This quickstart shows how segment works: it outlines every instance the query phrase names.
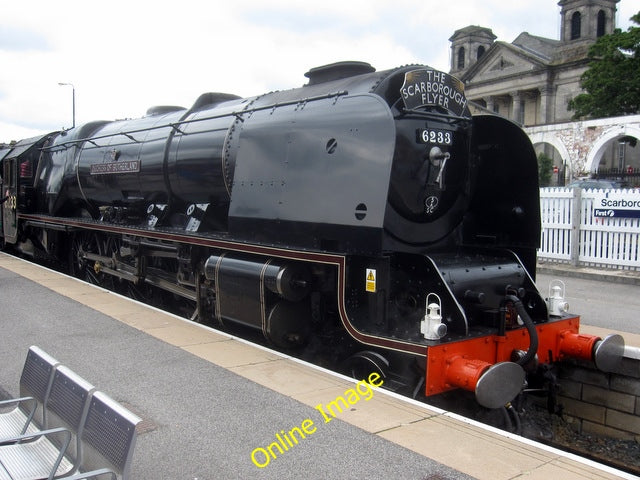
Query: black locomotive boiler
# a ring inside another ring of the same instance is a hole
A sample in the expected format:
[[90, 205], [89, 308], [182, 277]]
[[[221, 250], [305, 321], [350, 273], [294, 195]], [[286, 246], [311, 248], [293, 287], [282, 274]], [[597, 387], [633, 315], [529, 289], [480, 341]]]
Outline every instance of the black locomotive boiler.
[[342, 62], [309, 70], [304, 87], [246, 98], [220, 93], [204, 93], [191, 108], [155, 107], [140, 119], [92, 123], [11, 144], [1, 151], [3, 179], [2, 241], [26, 254], [52, 257], [66, 263], [73, 274], [138, 297], [191, 304], [194, 319], [223, 327], [256, 330], [277, 347], [329, 358], [357, 377], [375, 371], [384, 376], [386, 386], [412, 394], [432, 395], [458, 388], [474, 391], [481, 405], [498, 408], [517, 396], [536, 367], [571, 355], [591, 360], [608, 370], [621, 358], [624, 343], [618, 335], [602, 339], [579, 334], [579, 318], [548, 307], [534, 285], [536, 254], [540, 233], [539, 197], [536, 158], [529, 139], [518, 126], [496, 115], [472, 115], [460, 80], [425, 66], [408, 66], [380, 72], [363, 62]]

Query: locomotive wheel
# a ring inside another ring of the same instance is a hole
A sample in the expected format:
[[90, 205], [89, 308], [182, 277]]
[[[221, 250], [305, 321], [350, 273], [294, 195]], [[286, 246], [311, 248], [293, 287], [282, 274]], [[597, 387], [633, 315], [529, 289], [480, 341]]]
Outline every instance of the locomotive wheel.
[[379, 353], [372, 351], [363, 351], [355, 354], [348, 358], [344, 364], [344, 369], [345, 373], [355, 379], [360, 380], [367, 378], [372, 373], [376, 373], [381, 376], [382, 379], [386, 379], [389, 367], [389, 361]]
[[155, 289], [151, 286], [143, 283], [139, 285], [129, 282], [126, 283], [126, 295], [140, 302], [155, 306], [159, 308], [163, 307], [162, 295], [160, 290]]
[[71, 275], [84, 280], [90, 283], [104, 287], [104, 288], [113, 289], [113, 278], [109, 275], [100, 272], [96, 262], [90, 261], [85, 258], [86, 253], [92, 253], [100, 255], [104, 255], [109, 241], [102, 241], [96, 233], [83, 233], [73, 235], [69, 252], [69, 270]]
[[[97, 238], [99, 250], [100, 254], [105, 256], [112, 257], [119, 252], [120, 242], [118, 238], [109, 236], [105, 239]], [[116, 291], [119, 284], [119, 278], [104, 274], [100, 274], [100, 285], [108, 289]]]
[[69, 272], [72, 276], [83, 279], [85, 278], [86, 262], [84, 256], [87, 246], [87, 234], [79, 233], [78, 234], [72, 235], [70, 243], [69, 256], [68, 260]]
[[[143, 281], [137, 283], [129, 282], [126, 283], [126, 294], [135, 300], [160, 308], [166, 309], [172, 306], [172, 295]], [[141, 262], [141, 271], [146, 273], [147, 267], [153, 267], [159, 270], [170, 271], [174, 269], [171, 265], [164, 262], [162, 258], [145, 256], [140, 256], [134, 261]], [[132, 264], [136, 262], [128, 262]]]

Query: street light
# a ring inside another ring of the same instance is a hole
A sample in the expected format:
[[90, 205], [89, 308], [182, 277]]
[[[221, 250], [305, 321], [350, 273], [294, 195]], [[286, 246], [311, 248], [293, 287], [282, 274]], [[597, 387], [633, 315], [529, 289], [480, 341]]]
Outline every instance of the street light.
[[72, 88], [72, 113], [73, 115], [72, 128], [75, 128], [75, 88], [73, 84], [71, 83], [65, 83], [59, 82], [58, 85], [61, 86], [71, 86]]

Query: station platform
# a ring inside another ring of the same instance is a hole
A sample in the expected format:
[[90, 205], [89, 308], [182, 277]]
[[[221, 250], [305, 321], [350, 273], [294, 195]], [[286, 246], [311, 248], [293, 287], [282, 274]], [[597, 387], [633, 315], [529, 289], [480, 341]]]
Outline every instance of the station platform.
[[[276, 479], [404, 479], [429, 480], [460, 479], [608, 479], [637, 477], [498, 430], [394, 394], [381, 388], [361, 389], [359, 402], [329, 418], [322, 407], [356, 386], [356, 381], [158, 310], [0, 252], [0, 396], [17, 396], [21, 371], [29, 346], [37, 345], [142, 418], [133, 463], [132, 478], [138, 480]], [[307, 433], [296, 442], [280, 442], [290, 445], [268, 461], [263, 452], [295, 427]]]

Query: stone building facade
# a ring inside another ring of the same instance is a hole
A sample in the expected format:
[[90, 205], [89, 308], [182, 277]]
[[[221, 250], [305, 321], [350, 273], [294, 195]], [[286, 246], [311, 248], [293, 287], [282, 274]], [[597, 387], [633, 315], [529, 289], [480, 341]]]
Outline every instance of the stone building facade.
[[[570, 123], [573, 112], [568, 110], [568, 102], [581, 92], [580, 77], [588, 68], [588, 49], [601, 36], [614, 32], [618, 0], [560, 0], [560, 40], [546, 38], [523, 32], [511, 43], [497, 40], [491, 29], [480, 26], [469, 26], [455, 31], [451, 38], [451, 66], [450, 73], [464, 82], [466, 94], [475, 112], [487, 111], [499, 114], [537, 132], [537, 127]], [[635, 138], [621, 133], [620, 138], [611, 138], [604, 149], [599, 150], [602, 165], [590, 158], [589, 145], [593, 145], [594, 128], [590, 125], [584, 134], [572, 135], [560, 149], [556, 144], [532, 137], [536, 151], [543, 152], [552, 157], [560, 172], [566, 171], [566, 177], [558, 179], [559, 185], [577, 176], [596, 172], [599, 167], [616, 168], [623, 162], [625, 171], [629, 166], [640, 169], [640, 149]], [[619, 117], [610, 121], [613, 125], [625, 123], [627, 119]], [[567, 132], [565, 125], [557, 130]], [[567, 156], [567, 152], [578, 152]]]
[[567, 109], [568, 102], [580, 92], [580, 77], [588, 67], [587, 49], [601, 36], [612, 33], [615, 27], [616, 4], [621, 0], [561, 0], [558, 4], [561, 8], [561, 40], [549, 39], [523, 32], [511, 43], [499, 41], [488, 27], [470, 26], [456, 31], [451, 38], [451, 73], [465, 83], [468, 98], [483, 107], [508, 117], [526, 126], [568, 121], [573, 114]]

